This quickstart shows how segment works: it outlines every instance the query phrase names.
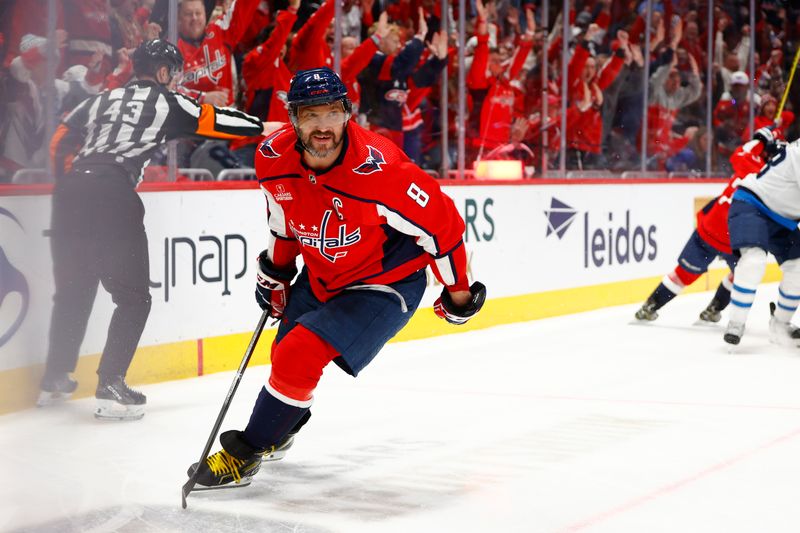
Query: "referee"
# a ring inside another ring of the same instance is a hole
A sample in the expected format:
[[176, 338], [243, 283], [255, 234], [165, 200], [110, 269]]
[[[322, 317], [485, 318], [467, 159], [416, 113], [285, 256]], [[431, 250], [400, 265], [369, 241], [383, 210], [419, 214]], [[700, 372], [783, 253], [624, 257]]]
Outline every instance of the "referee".
[[99, 284], [110, 293], [115, 306], [98, 370], [96, 417], [102, 419], [139, 419], [144, 415], [145, 395], [128, 387], [125, 377], [150, 312], [148, 240], [143, 222], [145, 208], [135, 189], [153, 153], [165, 142], [180, 137], [195, 136], [225, 139], [261, 135], [264, 126], [259, 119], [229, 108], [222, 109], [203, 104], [172, 91], [183, 68], [183, 58], [177, 47], [165, 40], [146, 41], [135, 51], [133, 59], [136, 79], [124, 87], [104, 92], [85, 100], [63, 119], [51, 142], [51, 154], [57, 178], [53, 194], [51, 238], [55, 291], [49, 338], [49, 349], [38, 404], [43, 405], [69, 397], [78, 385], [68, 374], [74, 371]]

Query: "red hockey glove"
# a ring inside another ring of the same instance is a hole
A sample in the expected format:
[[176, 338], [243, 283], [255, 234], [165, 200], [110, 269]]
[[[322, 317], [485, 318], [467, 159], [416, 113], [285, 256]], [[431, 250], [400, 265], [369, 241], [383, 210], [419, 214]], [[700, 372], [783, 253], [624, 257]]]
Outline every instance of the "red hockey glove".
[[437, 316], [452, 324], [460, 325], [465, 323], [476, 314], [478, 313], [483, 305], [486, 297], [486, 288], [482, 283], [475, 281], [470, 288], [471, 298], [464, 306], [457, 306], [453, 301], [447, 288], [443, 289], [441, 295], [434, 304], [434, 310]]
[[277, 269], [268, 258], [268, 253], [265, 249], [258, 257], [257, 284], [255, 294], [256, 300], [261, 309], [270, 311], [270, 316], [274, 318], [281, 318], [287, 305], [291, 282], [297, 273], [297, 269], [293, 266], [289, 269]]

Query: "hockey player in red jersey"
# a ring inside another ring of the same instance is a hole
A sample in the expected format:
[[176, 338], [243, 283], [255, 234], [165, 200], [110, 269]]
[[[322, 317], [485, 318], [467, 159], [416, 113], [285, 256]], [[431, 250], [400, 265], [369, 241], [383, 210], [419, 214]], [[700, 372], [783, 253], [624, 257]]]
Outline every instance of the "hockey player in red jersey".
[[734, 169], [734, 173], [722, 194], [715, 198], [697, 213], [697, 229], [693, 232], [681, 253], [676, 268], [665, 276], [662, 281], [636, 313], [635, 318], [641, 321], [652, 321], [658, 317], [657, 311], [700, 277], [708, 269], [708, 265], [718, 256], [723, 257], [732, 272], [721, 282], [711, 302], [700, 314], [700, 320], [707, 322], [718, 322], [721, 317], [721, 312], [730, 302], [733, 283], [733, 272], [737, 259], [732, 253], [728, 228], [728, 213], [735, 190], [743, 178], [750, 173], [758, 172], [775, 150], [776, 142], [771, 127], [756, 130], [752, 140], [739, 147], [730, 158]]
[[[297, 72], [288, 94], [290, 124], [268, 136], [256, 152], [256, 173], [268, 203], [269, 246], [259, 255], [256, 297], [260, 307], [281, 321], [273, 347], [271, 373], [256, 401], [246, 429], [221, 433], [222, 449], [188, 470], [201, 486], [214, 487], [234, 482], [247, 485], [263, 460], [281, 457], [302, 425], [309, 419], [314, 390], [325, 366], [331, 361], [355, 377], [408, 321], [419, 304], [426, 286], [425, 268], [429, 265], [445, 287], [434, 306], [435, 314], [453, 324], [463, 324], [479, 311], [485, 298], [485, 287], [478, 281], [469, 286], [465, 248], [462, 236], [465, 226], [451, 199], [441, 191], [438, 184], [404, 155], [391, 141], [350, 121], [351, 105], [341, 79], [328, 67]], [[295, 260], [301, 254], [305, 266], [298, 275]]]

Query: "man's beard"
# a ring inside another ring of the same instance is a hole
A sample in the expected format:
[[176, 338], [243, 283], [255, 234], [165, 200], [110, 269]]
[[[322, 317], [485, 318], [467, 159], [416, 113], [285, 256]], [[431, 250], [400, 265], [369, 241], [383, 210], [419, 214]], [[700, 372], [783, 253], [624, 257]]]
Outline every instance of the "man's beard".
[[344, 132], [337, 138], [335, 133], [331, 132], [332, 140], [332, 144], [329, 149], [321, 150], [317, 150], [313, 148], [312, 143], [313, 142], [312, 137], [317, 134], [325, 134], [317, 130], [313, 131], [305, 138], [301, 135], [301, 139], [304, 149], [312, 156], [318, 158], [324, 158], [328, 156], [332, 153], [342, 144]]

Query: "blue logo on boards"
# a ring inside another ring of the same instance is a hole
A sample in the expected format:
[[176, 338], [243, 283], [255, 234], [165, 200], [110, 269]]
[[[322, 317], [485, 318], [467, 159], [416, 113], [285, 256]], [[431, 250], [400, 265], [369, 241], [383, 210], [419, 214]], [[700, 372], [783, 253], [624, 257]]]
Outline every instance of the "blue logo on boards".
[[575, 219], [578, 211], [563, 202], [553, 197], [551, 201], [550, 209], [544, 212], [548, 222], [546, 237], [555, 234], [560, 241], [565, 233]]
[[[18, 315], [6, 331], [0, 331], [0, 348], [4, 345], [11, 339], [21, 326], [27, 314], [30, 299], [29, 288], [27, 281], [23, 274], [11, 264], [1, 246], [0, 249], [0, 309], [9, 294], [16, 293], [20, 294], [22, 301], [22, 306]], [[13, 221], [23, 230], [22, 226], [18, 219], [8, 210], [0, 207], [0, 216], [4, 216], [9, 218]]]
[[[583, 212], [583, 265], [586, 269], [655, 261], [658, 252], [657, 227], [653, 224], [638, 224], [632, 218], [630, 209], [626, 209], [622, 215], [611, 211], [600, 214], [588, 211]], [[546, 237], [554, 234], [560, 241], [576, 219], [580, 211], [553, 196], [549, 209], [544, 211], [548, 223]]]

